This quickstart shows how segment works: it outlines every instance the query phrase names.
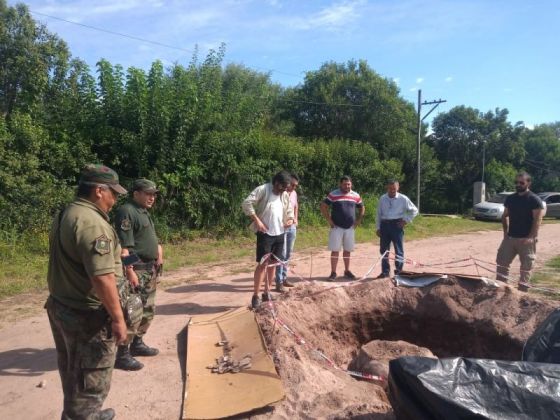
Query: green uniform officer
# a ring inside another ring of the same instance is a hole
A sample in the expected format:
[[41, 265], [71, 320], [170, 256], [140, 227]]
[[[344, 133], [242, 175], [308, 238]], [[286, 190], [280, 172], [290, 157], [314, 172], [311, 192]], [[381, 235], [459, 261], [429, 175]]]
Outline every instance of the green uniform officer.
[[155, 299], [158, 268], [163, 262], [161, 245], [159, 245], [152, 219], [148, 211], [155, 204], [157, 189], [155, 183], [146, 179], [137, 179], [133, 184], [130, 200], [118, 208], [114, 219], [114, 223], [122, 248], [122, 255], [136, 254], [140, 260], [132, 266], [127, 267], [126, 274], [132, 286], [139, 289], [142, 300], [144, 306], [142, 320], [135, 334], [129, 349], [127, 344], [119, 346], [115, 363], [115, 368], [126, 370], [138, 370], [144, 366], [132, 356], [154, 356], [160, 353], [158, 349], [147, 346], [143, 341], [143, 337], [146, 333], [154, 317], [155, 309]]
[[50, 294], [45, 306], [56, 346], [58, 366], [63, 388], [64, 404], [61, 419], [111, 419], [116, 415], [113, 409], [100, 410], [109, 392], [116, 346], [126, 339], [126, 326], [115, 282], [122, 277], [121, 249], [116, 232], [110, 224], [107, 214], [115, 203], [118, 194], [125, 194], [126, 190], [119, 184], [117, 173], [107, 167], [100, 165], [88, 165], [82, 172], [78, 186], [77, 199], [55, 217], [49, 239], [48, 285]]

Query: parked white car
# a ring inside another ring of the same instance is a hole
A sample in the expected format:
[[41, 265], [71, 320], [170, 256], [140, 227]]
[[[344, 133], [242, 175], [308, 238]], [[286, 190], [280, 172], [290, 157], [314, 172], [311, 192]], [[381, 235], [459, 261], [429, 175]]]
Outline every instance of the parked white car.
[[480, 220], [489, 220], [500, 221], [504, 210], [504, 203], [507, 196], [513, 194], [513, 192], [501, 192], [491, 197], [486, 201], [475, 205], [473, 208], [473, 215], [475, 219]]
[[542, 199], [545, 204], [546, 212], [545, 217], [551, 217], [560, 218], [560, 193], [556, 192], [544, 192], [536, 194]]

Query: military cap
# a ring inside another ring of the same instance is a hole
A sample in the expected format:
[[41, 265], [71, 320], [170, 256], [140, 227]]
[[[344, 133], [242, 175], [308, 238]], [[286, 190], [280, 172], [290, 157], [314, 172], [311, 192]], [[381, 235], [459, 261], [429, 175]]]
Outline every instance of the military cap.
[[116, 192], [120, 194], [126, 194], [127, 190], [120, 185], [117, 173], [109, 167], [99, 164], [89, 164], [82, 170], [79, 182], [80, 184], [93, 185], [107, 185]]
[[142, 179], [138, 179], [133, 182], [132, 190], [135, 191], [143, 191], [149, 193], [154, 193], [158, 192], [157, 186], [154, 182], [144, 178], [140, 178]]

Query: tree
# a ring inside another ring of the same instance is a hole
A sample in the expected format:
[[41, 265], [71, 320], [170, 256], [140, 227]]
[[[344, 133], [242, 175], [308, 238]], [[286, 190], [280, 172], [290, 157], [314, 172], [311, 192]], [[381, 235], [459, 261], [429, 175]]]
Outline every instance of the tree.
[[[456, 203], [455, 207], [448, 210], [463, 212], [470, 206], [470, 197], [472, 197], [472, 184], [476, 181], [481, 180], [483, 152], [487, 163], [493, 160], [498, 164], [510, 164], [516, 167], [520, 167], [525, 155], [522, 138], [524, 128], [522, 124], [513, 125], [507, 121], [508, 109], [497, 109], [493, 112], [482, 113], [476, 109], [463, 106], [458, 106], [445, 113], [438, 115], [432, 123], [433, 133], [428, 139], [428, 144], [434, 148], [437, 157], [441, 163], [441, 173], [447, 175], [443, 178], [444, 184], [441, 188], [452, 203]], [[489, 184], [489, 188], [493, 190], [494, 186]]]

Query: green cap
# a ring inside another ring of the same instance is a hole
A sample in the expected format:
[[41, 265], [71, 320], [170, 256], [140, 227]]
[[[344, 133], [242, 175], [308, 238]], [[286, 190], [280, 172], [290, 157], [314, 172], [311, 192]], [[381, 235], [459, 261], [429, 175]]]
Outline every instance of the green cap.
[[159, 192], [155, 183], [147, 179], [143, 178], [140, 179], [138, 179], [133, 182], [132, 190], [135, 191], [143, 191], [149, 193], [154, 193]]
[[127, 190], [122, 187], [119, 183], [119, 179], [117, 173], [109, 167], [99, 164], [89, 164], [82, 170], [79, 182], [81, 184], [94, 185], [103, 184], [108, 186], [116, 192], [120, 194], [126, 194]]

